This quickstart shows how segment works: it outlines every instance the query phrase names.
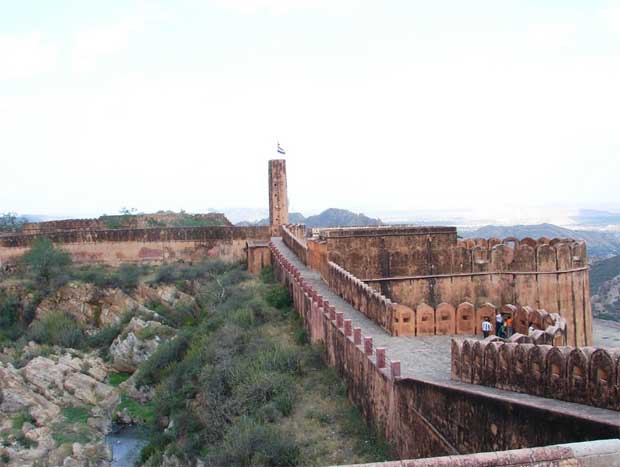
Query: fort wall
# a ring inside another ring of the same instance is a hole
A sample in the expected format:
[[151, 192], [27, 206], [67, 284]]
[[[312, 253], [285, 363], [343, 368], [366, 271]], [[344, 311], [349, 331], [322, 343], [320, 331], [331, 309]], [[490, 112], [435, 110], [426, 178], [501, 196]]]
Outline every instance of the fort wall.
[[287, 287], [292, 297], [295, 310], [301, 315], [312, 343], [324, 343], [326, 360], [346, 382], [350, 399], [358, 406], [366, 419], [378, 429], [395, 448], [401, 458], [425, 457], [494, 451], [615, 437], [620, 436], [620, 424], [614, 424], [589, 416], [579, 417], [561, 410], [524, 402], [508, 394], [494, 395], [479, 392], [474, 385], [461, 385], [401, 377], [399, 361], [391, 361], [384, 348], [374, 348], [371, 336], [362, 336], [360, 328], [352, 328], [351, 320], [345, 320], [340, 312], [326, 301], [272, 243], [273, 268], [276, 278]]
[[[75, 263], [100, 263], [114, 265], [126, 262], [154, 262], [184, 260], [196, 260], [208, 257], [217, 257], [227, 260], [243, 260], [246, 256], [246, 241], [251, 240], [269, 241], [271, 229], [267, 226], [259, 227], [192, 227], [133, 229], [56, 231], [45, 234], [55, 245], [71, 254]], [[0, 237], [0, 264], [15, 262], [28, 250], [38, 235], [13, 235]]]
[[302, 262], [306, 265], [308, 264], [308, 248], [306, 243], [304, 239], [298, 237], [290, 227], [286, 225], [281, 225], [279, 233], [287, 247], [291, 249]]
[[587, 347], [573, 347], [541, 345], [534, 341], [506, 342], [491, 337], [484, 340], [452, 340], [451, 373], [453, 379], [468, 383], [485, 385], [507, 390], [595, 406], [620, 411], [620, 349], [610, 349]]
[[320, 230], [320, 239], [327, 241], [328, 259], [339, 265], [359, 278], [364, 279], [433, 274], [439, 273], [446, 252], [457, 243], [456, 227], [433, 227], [387, 226], [385, 227], [371, 227], [324, 229]]
[[[433, 227], [374, 227], [365, 228], [323, 229], [317, 242], [308, 240], [309, 249], [320, 243], [326, 252], [324, 261], [332, 261], [394, 302], [415, 310], [424, 305], [448, 315], [450, 304], [457, 312], [460, 305], [470, 303], [476, 310], [488, 303], [499, 305], [508, 304], [559, 313], [567, 322], [568, 344], [579, 346], [591, 345], [592, 339], [591, 310], [586, 246], [584, 242], [568, 239], [526, 238], [519, 240], [512, 238], [471, 239], [457, 242], [455, 228]], [[325, 273], [326, 267], [314, 259], [312, 269], [321, 270], [325, 281], [329, 280]], [[436, 331], [438, 323], [432, 323]]]
[[564, 345], [567, 341], [567, 322], [559, 314], [506, 303], [500, 308], [487, 302], [477, 307], [468, 302], [454, 304], [443, 302], [435, 307], [423, 302], [414, 309], [392, 301], [335, 263], [328, 261], [327, 283], [332, 290], [364, 315], [378, 324], [390, 334], [395, 336], [470, 335], [482, 334], [481, 325], [485, 318], [489, 318], [495, 332], [495, 315], [498, 310], [503, 314], [513, 316], [513, 327], [517, 333], [527, 334], [531, 322], [537, 330], [533, 334], [540, 343], [549, 343], [554, 342], [558, 345]]

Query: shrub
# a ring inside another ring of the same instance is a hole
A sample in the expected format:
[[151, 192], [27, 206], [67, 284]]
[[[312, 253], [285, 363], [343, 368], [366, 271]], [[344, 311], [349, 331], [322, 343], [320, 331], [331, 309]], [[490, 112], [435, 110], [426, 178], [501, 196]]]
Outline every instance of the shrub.
[[23, 260], [36, 283], [41, 286], [49, 288], [53, 288], [61, 285], [63, 280], [68, 280], [67, 269], [71, 263], [71, 259], [69, 254], [54, 247], [53, 243], [47, 238], [42, 237], [35, 239], [29, 251], [24, 255]]
[[267, 284], [271, 284], [275, 283], [275, 277], [273, 269], [268, 266], [261, 269], [259, 277], [262, 282]]
[[64, 312], [58, 311], [54, 311], [45, 315], [39, 320], [32, 323], [29, 330], [30, 338], [41, 344], [56, 345], [64, 347], [81, 348], [85, 342], [85, 337], [81, 328], [74, 318]]
[[309, 338], [307, 330], [303, 328], [299, 328], [301, 329], [296, 329], [294, 332], [294, 338], [295, 342], [299, 345], [304, 345], [308, 343], [309, 342]]
[[272, 427], [243, 416], [238, 422], [231, 426], [219, 448], [207, 457], [207, 464], [213, 466], [232, 465], [255, 466], [294, 466], [300, 462], [300, 451], [293, 438], [288, 434], [278, 431]]
[[273, 400], [276, 408], [284, 415], [288, 415], [291, 410], [294, 397], [294, 383], [290, 377], [281, 373], [256, 371], [248, 377], [246, 381], [239, 385], [234, 394], [240, 405], [247, 414], [254, 414], [264, 405]]
[[276, 308], [281, 310], [290, 306], [292, 302], [287, 289], [282, 286], [278, 285], [271, 288], [267, 293], [265, 297], [267, 303]]
[[248, 308], [241, 308], [231, 313], [231, 320], [236, 324], [244, 329], [248, 329], [252, 328], [255, 324], [255, 316], [253, 310]]
[[118, 287], [127, 292], [135, 289], [138, 285], [139, 280], [140, 276], [140, 269], [138, 266], [131, 264], [122, 264], [118, 269], [116, 281]]
[[92, 348], [96, 348], [109, 347], [116, 338], [121, 332], [123, 328], [123, 324], [117, 323], [102, 328], [94, 334], [90, 335], [87, 339], [87, 343], [88, 347]]
[[140, 366], [136, 375], [135, 380], [136, 386], [140, 386], [153, 384], [161, 380], [162, 375], [169, 365], [182, 359], [189, 345], [189, 339], [181, 332], [177, 337], [169, 340], [161, 344], [149, 358], [149, 359]]
[[178, 280], [179, 276], [177, 268], [174, 265], [168, 264], [160, 266], [157, 270], [155, 277], [153, 280], [154, 283], [172, 283]]
[[16, 296], [0, 291], [0, 341], [7, 339], [12, 341], [18, 339], [23, 333], [23, 326], [20, 319], [20, 304], [18, 299]]

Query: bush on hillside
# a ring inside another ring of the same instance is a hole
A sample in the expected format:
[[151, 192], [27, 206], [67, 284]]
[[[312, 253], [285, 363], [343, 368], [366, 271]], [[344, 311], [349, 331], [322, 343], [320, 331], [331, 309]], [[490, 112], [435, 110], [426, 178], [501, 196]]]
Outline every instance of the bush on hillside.
[[188, 348], [190, 342], [186, 334], [180, 333], [177, 337], [169, 340], [161, 344], [149, 358], [146, 362], [141, 365], [135, 377], [135, 383], [137, 387], [156, 383], [162, 379], [162, 375], [168, 370], [170, 365], [181, 360]]
[[53, 243], [47, 238], [41, 237], [35, 239], [30, 249], [23, 257], [23, 261], [36, 284], [41, 287], [49, 289], [53, 289], [60, 286], [66, 282], [69, 278], [67, 274], [68, 267], [71, 263], [71, 259], [68, 253], [54, 247]]
[[20, 304], [18, 299], [16, 296], [0, 291], [0, 342], [6, 339], [12, 341], [18, 339], [23, 332], [23, 327], [20, 318]]
[[45, 315], [40, 319], [33, 322], [29, 329], [29, 335], [31, 339], [41, 344], [52, 345], [58, 345], [62, 347], [81, 348], [85, 342], [85, 336], [82, 329], [73, 317], [61, 311], [54, 311]]
[[207, 457], [207, 465], [215, 466], [230, 465], [257, 466], [294, 466], [300, 462], [300, 450], [291, 434], [282, 432], [269, 425], [263, 424], [247, 417], [243, 417], [229, 428], [220, 447]]
[[267, 293], [265, 299], [270, 305], [276, 308], [281, 310], [285, 308], [290, 307], [292, 302], [288, 291], [285, 287], [280, 285], [276, 285], [271, 288]]

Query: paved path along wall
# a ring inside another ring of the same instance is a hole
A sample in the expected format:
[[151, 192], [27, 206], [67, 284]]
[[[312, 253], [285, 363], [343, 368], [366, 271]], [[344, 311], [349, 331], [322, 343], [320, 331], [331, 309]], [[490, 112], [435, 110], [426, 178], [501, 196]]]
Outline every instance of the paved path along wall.
[[616, 412], [555, 400], [548, 399], [450, 380], [450, 340], [449, 336], [417, 337], [391, 337], [379, 326], [364, 316], [331, 291], [317, 273], [307, 268], [279, 238], [273, 238], [271, 243], [276, 277], [290, 289], [297, 312], [303, 317], [312, 342], [324, 342], [326, 350], [326, 358], [346, 382], [350, 399], [361, 409], [364, 416], [380, 430], [402, 458], [426, 457], [503, 450], [579, 441], [620, 437], [620, 423]]

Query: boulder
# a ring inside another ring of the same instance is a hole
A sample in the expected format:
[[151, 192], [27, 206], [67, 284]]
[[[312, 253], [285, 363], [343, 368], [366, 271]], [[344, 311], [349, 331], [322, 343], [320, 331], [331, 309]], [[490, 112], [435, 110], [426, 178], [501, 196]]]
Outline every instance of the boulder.
[[114, 340], [109, 349], [109, 353], [113, 360], [112, 366], [115, 370], [123, 372], [134, 372], [140, 364], [147, 360], [156, 349], [166, 336], [169, 336], [174, 333], [173, 329], [156, 321], [145, 321], [139, 318], [134, 317], [119, 336]]

